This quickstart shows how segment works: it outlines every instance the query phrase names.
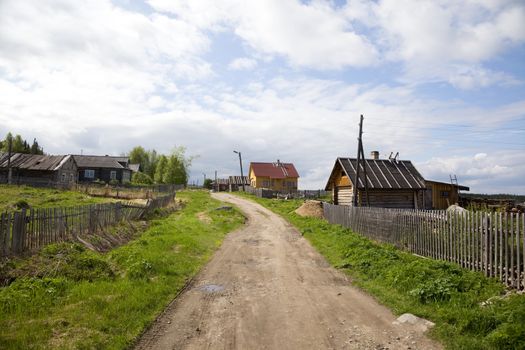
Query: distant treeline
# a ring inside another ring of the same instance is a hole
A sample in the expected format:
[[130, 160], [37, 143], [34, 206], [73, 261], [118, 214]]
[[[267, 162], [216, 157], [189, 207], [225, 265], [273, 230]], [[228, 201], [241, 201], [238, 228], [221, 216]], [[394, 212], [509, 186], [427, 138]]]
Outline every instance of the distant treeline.
[[43, 155], [44, 153], [43, 149], [38, 143], [35, 137], [31, 145], [24, 139], [18, 134], [13, 137], [12, 133], [8, 132], [4, 140], [0, 140], [0, 152], [9, 152], [9, 141], [11, 141], [11, 153], [19, 153], [34, 154]]
[[525, 195], [502, 194], [486, 194], [466, 193], [461, 193], [461, 197], [472, 199], [474, 198], [481, 199], [503, 200], [513, 200], [519, 202], [525, 202]]

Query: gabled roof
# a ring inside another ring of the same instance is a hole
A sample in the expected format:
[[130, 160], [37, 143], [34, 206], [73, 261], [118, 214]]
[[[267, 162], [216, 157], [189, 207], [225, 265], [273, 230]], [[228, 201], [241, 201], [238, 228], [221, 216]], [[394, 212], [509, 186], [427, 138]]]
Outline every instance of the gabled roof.
[[294, 178], [298, 178], [299, 174], [292, 163], [283, 163], [279, 162], [271, 163], [256, 162], [252, 162], [250, 165], [250, 170], [251, 168], [256, 176], [268, 177], [274, 179]]
[[249, 177], [247, 176], [242, 176], [244, 177], [238, 176], [229, 176], [229, 183], [235, 185], [241, 185], [243, 184], [243, 180], [245, 185], [249, 185], [250, 183]]
[[[368, 189], [426, 189], [425, 180], [409, 160], [369, 159], [365, 159], [365, 164], [360, 164], [360, 172], [358, 182], [358, 189], [365, 189], [365, 183], [364, 170], [366, 166]], [[355, 180], [357, 165], [357, 158], [349, 158], [339, 157], [336, 161], [334, 168], [325, 189], [330, 189], [330, 183], [334, 172], [339, 164], [353, 185]]]
[[[67, 161], [72, 157], [69, 155], [40, 155], [17, 153], [12, 153], [11, 155], [10, 166], [13, 168], [29, 170], [52, 171], [56, 171]], [[0, 152], [0, 168], [7, 168], [9, 155], [4, 152]]]
[[106, 168], [123, 169], [127, 168], [121, 163], [127, 164], [129, 161], [129, 157], [111, 156], [104, 156], [82, 155], [75, 155], [73, 156], [79, 168]]

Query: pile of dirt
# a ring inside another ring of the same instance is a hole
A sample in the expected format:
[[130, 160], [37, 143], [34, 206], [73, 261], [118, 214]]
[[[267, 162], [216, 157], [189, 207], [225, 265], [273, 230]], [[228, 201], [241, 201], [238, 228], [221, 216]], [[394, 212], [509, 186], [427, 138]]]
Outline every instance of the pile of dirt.
[[306, 200], [302, 206], [295, 210], [295, 214], [296, 213], [301, 216], [323, 218], [323, 210], [322, 203], [321, 201], [311, 200]]

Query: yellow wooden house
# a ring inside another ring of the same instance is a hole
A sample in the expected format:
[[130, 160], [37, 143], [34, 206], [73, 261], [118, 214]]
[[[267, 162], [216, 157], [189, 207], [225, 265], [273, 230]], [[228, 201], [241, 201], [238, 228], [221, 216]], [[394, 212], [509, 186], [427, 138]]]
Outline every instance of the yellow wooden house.
[[283, 163], [278, 160], [274, 163], [256, 162], [250, 163], [249, 176], [250, 186], [254, 188], [259, 188], [270, 189], [276, 191], [292, 191], [298, 189], [298, 181], [299, 175], [295, 167], [292, 163]]

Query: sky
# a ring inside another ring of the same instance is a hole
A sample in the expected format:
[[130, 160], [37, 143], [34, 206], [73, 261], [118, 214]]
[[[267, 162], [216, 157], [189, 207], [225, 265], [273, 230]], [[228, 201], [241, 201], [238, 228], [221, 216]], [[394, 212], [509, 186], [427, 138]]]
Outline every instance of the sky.
[[299, 187], [303, 189], [324, 188], [337, 156], [356, 157], [359, 116], [364, 115], [363, 140], [365, 155], [377, 149], [382, 159], [399, 151], [399, 159], [411, 160], [426, 179], [449, 182], [451, 174], [475, 193], [525, 193], [525, 3], [521, 0], [381, 0], [315, 1], [277, 0], [254, 1], [212, 0], [98, 0], [82, 1], [60, 0], [0, 0], [0, 135], [17, 132], [30, 141], [35, 137], [48, 154], [123, 154], [138, 145], [167, 154], [176, 146], [185, 146], [189, 155], [195, 156], [191, 170], [191, 182], [202, 181], [203, 173], [212, 178], [217, 170], [219, 178], [239, 174], [239, 162], [234, 150], [242, 152], [245, 174], [250, 161], [269, 162], [278, 160], [294, 163], [300, 174]]

